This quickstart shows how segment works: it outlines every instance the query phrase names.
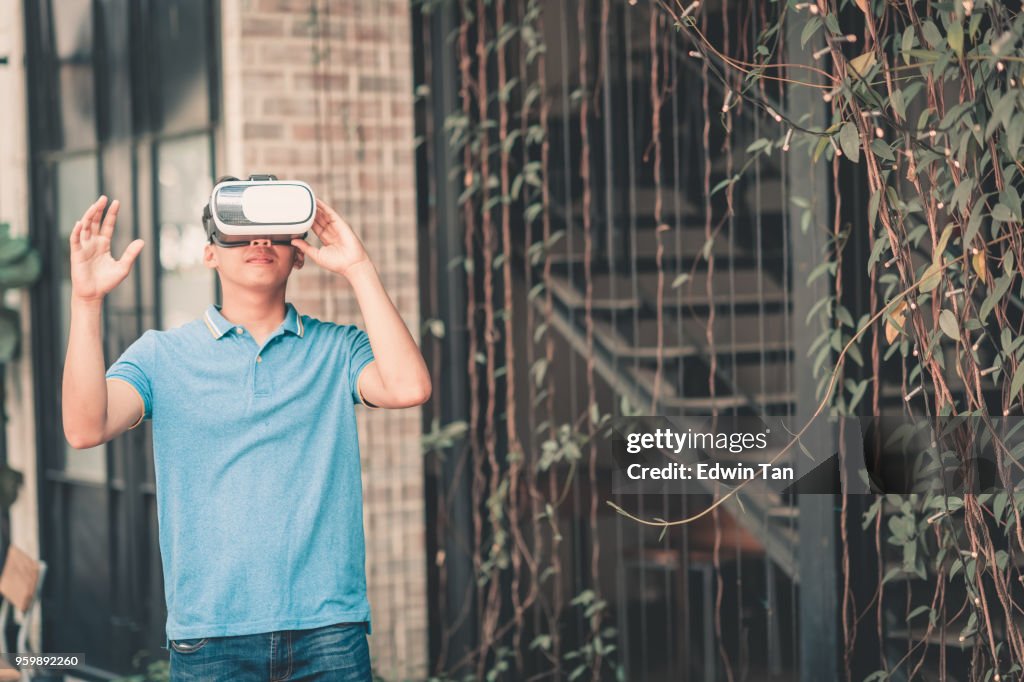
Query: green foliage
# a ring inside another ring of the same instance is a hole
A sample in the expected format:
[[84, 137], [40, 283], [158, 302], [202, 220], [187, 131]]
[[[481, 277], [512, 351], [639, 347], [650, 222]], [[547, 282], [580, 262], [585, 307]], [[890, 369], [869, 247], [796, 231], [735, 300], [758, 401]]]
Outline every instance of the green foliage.
[[[41, 260], [38, 253], [25, 238], [12, 236], [9, 223], [0, 223], [0, 298], [5, 290], [21, 288], [32, 285], [39, 277], [41, 272]], [[20, 344], [20, 322], [18, 313], [0, 304], [0, 363], [7, 363], [15, 358]]]

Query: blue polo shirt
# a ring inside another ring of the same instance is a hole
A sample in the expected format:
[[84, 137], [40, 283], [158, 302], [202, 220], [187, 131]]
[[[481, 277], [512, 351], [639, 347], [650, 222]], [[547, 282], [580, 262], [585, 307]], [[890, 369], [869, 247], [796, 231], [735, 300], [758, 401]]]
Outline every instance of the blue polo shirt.
[[107, 370], [106, 377], [128, 382], [139, 392], [152, 425], [159, 535], [167, 608], [166, 635], [173, 640], [314, 628], [341, 622], [371, 622], [366, 589], [361, 477], [355, 406], [362, 402], [357, 387], [358, 374], [374, 358], [366, 332], [353, 325], [338, 325], [301, 315], [289, 303], [283, 324], [259, 346], [247, 330], [228, 321], [214, 305], [199, 319], [169, 331], [147, 331]]

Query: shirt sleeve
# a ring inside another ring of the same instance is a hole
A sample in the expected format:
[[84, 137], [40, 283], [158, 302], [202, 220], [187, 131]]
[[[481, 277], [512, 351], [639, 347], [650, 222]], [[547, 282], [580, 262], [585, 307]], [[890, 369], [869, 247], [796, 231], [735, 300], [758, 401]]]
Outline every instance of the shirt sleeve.
[[368, 407], [376, 407], [362, 399], [358, 389], [358, 378], [364, 367], [375, 359], [367, 332], [353, 325], [348, 325], [345, 330], [343, 351], [347, 359], [349, 384], [354, 404], [362, 404]]
[[144, 419], [151, 419], [152, 413], [153, 389], [152, 391], [156, 339], [155, 332], [151, 330], [147, 332], [128, 347], [106, 372], [106, 378], [123, 380], [133, 386], [142, 398], [144, 403]]

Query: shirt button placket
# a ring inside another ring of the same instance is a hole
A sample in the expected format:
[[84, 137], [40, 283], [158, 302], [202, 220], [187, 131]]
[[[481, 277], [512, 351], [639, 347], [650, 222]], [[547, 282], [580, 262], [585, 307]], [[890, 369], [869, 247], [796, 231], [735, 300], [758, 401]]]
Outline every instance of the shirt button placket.
[[267, 370], [261, 367], [262, 361], [262, 350], [255, 355], [253, 367], [254, 385], [254, 394], [258, 396], [265, 396], [271, 393], [271, 384], [269, 375]]

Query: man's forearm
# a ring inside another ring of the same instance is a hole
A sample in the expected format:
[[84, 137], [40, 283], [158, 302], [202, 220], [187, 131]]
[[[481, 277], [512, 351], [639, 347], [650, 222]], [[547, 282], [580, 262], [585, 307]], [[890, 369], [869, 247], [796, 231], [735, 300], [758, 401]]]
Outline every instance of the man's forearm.
[[372, 262], [367, 261], [346, 275], [352, 286], [361, 310], [382, 381], [389, 390], [400, 391], [404, 388], [417, 389], [430, 383], [429, 373], [420, 350], [386, 291]]
[[64, 368], [62, 390], [62, 411], [65, 433], [70, 443], [77, 448], [96, 440], [102, 440], [105, 430], [107, 406], [107, 392], [102, 337], [102, 300], [87, 301], [71, 297], [70, 329], [67, 354]]

